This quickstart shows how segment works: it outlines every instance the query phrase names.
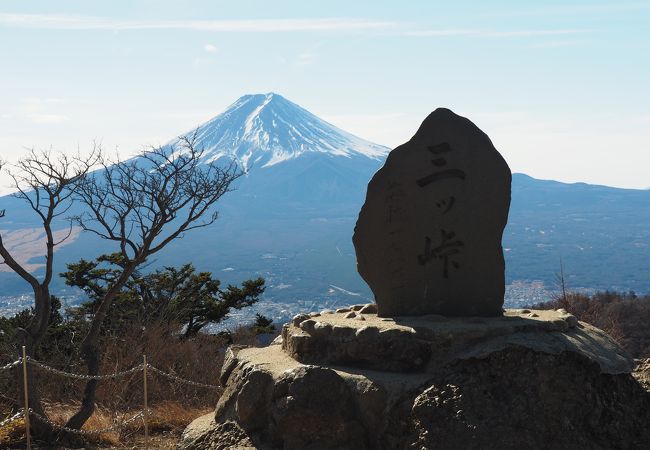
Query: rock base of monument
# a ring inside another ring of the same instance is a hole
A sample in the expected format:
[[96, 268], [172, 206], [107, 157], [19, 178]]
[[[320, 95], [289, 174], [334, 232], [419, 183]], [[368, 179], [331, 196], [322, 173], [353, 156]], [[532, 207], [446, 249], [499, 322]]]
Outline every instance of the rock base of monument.
[[455, 319], [437, 316], [384, 319], [376, 316], [371, 305], [297, 316], [283, 328], [282, 336], [267, 348], [229, 348], [220, 379], [225, 389], [212, 416], [198, 419], [185, 431], [179, 449], [444, 449], [570, 448], [575, 449], [640, 448], [650, 440], [650, 394], [630, 375], [634, 362], [602, 331], [580, 322], [564, 311], [506, 310], [504, 317]]

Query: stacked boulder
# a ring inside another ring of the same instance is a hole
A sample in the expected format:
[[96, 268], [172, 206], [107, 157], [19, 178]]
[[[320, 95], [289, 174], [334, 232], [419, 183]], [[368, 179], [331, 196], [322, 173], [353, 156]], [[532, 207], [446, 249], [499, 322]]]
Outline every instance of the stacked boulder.
[[510, 203], [511, 171], [488, 137], [471, 122], [446, 109], [438, 109], [428, 116], [412, 139], [389, 154], [385, 164], [370, 181], [366, 201], [361, 210], [353, 238], [360, 273], [374, 293], [376, 303], [296, 316], [267, 348], [229, 348], [220, 379], [225, 389], [212, 415], [197, 420], [187, 428], [179, 448], [185, 450], [233, 449], [340, 450], [387, 449], [650, 449], [650, 395], [631, 375], [634, 363], [611, 337], [562, 310], [503, 310], [505, 267], [501, 242]]
[[357, 305], [350, 308], [298, 316], [282, 328], [282, 335], [266, 348], [229, 348], [220, 378], [225, 388], [214, 413], [196, 421], [186, 430], [179, 449], [436, 449], [572, 448], [577, 449], [641, 448], [650, 441], [650, 395], [630, 374], [634, 363], [610, 337], [564, 311], [506, 310], [503, 317], [464, 319], [431, 315], [385, 319], [372, 312], [374, 305]]

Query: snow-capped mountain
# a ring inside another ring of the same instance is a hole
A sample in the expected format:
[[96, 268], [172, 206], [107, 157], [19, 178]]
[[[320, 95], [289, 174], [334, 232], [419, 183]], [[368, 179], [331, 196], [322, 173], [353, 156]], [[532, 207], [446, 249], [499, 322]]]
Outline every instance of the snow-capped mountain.
[[[298, 105], [275, 93], [243, 95], [222, 113], [180, 137], [195, 137], [195, 147], [204, 149], [203, 162], [235, 160], [247, 175], [236, 182], [236, 190], [220, 202], [220, 208], [238, 214], [245, 210], [259, 214], [275, 214], [290, 215], [318, 209], [324, 212], [323, 207], [356, 212], [362, 203], [368, 181], [383, 162], [390, 149], [355, 136], [321, 119]], [[178, 143], [180, 136], [167, 144], [172, 146]]]
[[244, 170], [260, 167], [265, 168], [312, 153], [331, 156], [338, 156], [350, 158], [361, 156], [377, 161], [382, 161], [388, 153], [388, 148], [362, 139], [336, 127], [319, 118], [298, 105], [275, 93], [244, 95], [222, 113], [189, 132], [185, 136], [196, 134], [198, 144], [205, 148], [206, 152], [204, 157], [206, 161], [213, 161], [223, 157], [235, 158]]

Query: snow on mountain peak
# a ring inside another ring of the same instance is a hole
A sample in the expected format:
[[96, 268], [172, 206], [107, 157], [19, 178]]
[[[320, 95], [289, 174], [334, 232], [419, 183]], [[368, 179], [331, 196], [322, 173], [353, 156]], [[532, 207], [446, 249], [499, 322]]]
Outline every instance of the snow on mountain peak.
[[[222, 113], [197, 127], [197, 143], [205, 148], [205, 162], [213, 161], [225, 156], [235, 158], [245, 170], [254, 167], [268, 167], [313, 152], [342, 157], [362, 156], [375, 160], [382, 160], [391, 149], [359, 138], [328, 123], [296, 104], [275, 93], [243, 95]], [[192, 135], [194, 131], [186, 134]]]

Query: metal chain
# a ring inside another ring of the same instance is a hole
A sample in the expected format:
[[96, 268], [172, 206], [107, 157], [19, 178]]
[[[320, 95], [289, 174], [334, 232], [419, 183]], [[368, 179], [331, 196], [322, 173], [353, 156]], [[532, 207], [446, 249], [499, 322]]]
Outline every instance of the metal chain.
[[22, 408], [21, 410], [11, 417], [8, 418], [1, 422], [0, 423], [0, 428], [2, 428], [7, 425], [17, 420], [21, 417], [24, 416], [24, 411]]
[[22, 363], [22, 357], [17, 360], [4, 366], [0, 366], [0, 370], [7, 370], [12, 368]]
[[215, 385], [211, 385], [197, 382], [181, 378], [181, 377], [165, 372], [155, 367], [150, 364], [147, 364], [148, 368], [152, 370], [152, 371], [175, 381], [183, 383], [197, 387], [215, 390], [220, 390], [222, 387]]
[[102, 380], [113, 379], [131, 374], [143, 370], [144, 366], [140, 364], [130, 369], [120, 372], [104, 375], [86, 375], [67, 372], [53, 368], [28, 357], [28, 363], [36, 366], [44, 370], [58, 375], [81, 380]]
[[83, 435], [93, 435], [112, 432], [124, 427], [130, 423], [140, 418], [144, 417], [144, 411], [141, 411], [135, 415], [123, 422], [118, 423], [111, 427], [94, 430], [83, 430], [75, 429], [59, 425], [36, 413], [30, 408], [30, 417], [32, 416], [36, 418], [40, 421], [47, 424], [53, 428], [59, 430], [74, 434]]

